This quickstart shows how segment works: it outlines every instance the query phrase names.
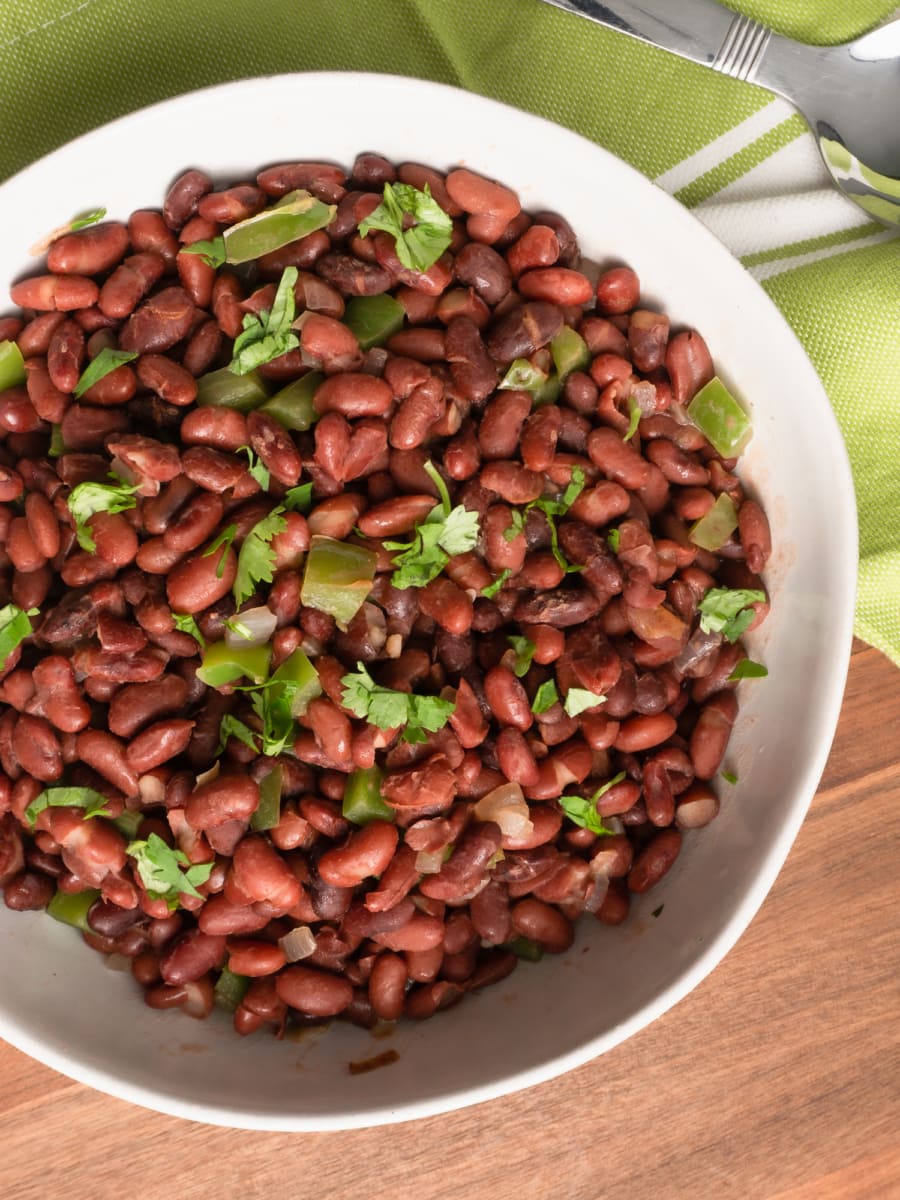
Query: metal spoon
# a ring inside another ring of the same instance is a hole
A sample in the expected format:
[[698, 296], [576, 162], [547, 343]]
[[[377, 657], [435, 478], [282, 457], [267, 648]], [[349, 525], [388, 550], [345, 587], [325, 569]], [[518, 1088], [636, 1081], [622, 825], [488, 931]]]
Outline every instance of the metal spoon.
[[736, 14], [711, 0], [545, 0], [558, 7], [671, 52], [729, 76], [763, 86], [791, 101], [809, 123], [827, 168], [838, 188], [872, 217], [888, 226], [900, 227], [900, 20], [892, 21], [851, 42], [833, 46], [810, 46], [782, 36], [749, 18]]

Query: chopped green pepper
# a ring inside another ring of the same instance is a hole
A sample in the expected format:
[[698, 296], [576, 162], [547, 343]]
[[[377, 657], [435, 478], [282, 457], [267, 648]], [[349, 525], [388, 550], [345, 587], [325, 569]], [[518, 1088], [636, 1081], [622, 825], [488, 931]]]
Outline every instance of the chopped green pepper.
[[543, 957], [543, 950], [541, 946], [527, 937], [519, 936], [506, 944], [504, 948], [512, 951], [518, 958], [531, 962], [539, 962]]
[[395, 812], [382, 798], [380, 789], [384, 773], [376, 766], [369, 768], [361, 768], [354, 771], [348, 776], [342, 804], [342, 816], [357, 825], [363, 825], [375, 819], [391, 821], [395, 820]]
[[289, 695], [291, 716], [296, 718], [305, 714], [311, 700], [320, 695], [322, 691], [321, 681], [315, 668], [303, 650], [298, 648], [276, 669], [272, 676], [272, 683], [288, 685], [284, 690]]
[[94, 902], [100, 898], [101, 894], [99, 890], [89, 889], [75, 893], [68, 893], [57, 890], [47, 906], [46, 910], [48, 914], [57, 920], [86, 932], [92, 932], [87, 920], [87, 914]]
[[558, 378], [562, 381], [573, 371], [586, 371], [590, 363], [591, 357], [587, 344], [578, 332], [566, 325], [549, 343]]
[[302, 604], [333, 615], [339, 625], [345, 626], [356, 615], [371, 590], [377, 559], [375, 553], [365, 548], [320, 535], [313, 535], [306, 562], [301, 594]]
[[270, 416], [287, 429], [297, 431], [306, 431], [317, 421], [319, 416], [313, 405], [313, 396], [317, 388], [324, 380], [324, 375], [316, 371], [310, 371], [305, 375], [293, 381], [277, 392], [262, 404], [259, 411]]
[[0, 342], [0, 391], [24, 384], [26, 379], [23, 355], [14, 341], [6, 340]]
[[276, 765], [259, 783], [260, 798], [259, 805], [250, 820], [250, 828], [254, 831], [262, 831], [274, 828], [280, 820], [280, 811], [283, 774], [281, 766]]
[[343, 322], [356, 337], [363, 351], [382, 344], [394, 333], [402, 327], [406, 313], [402, 304], [387, 294], [352, 297], [347, 304], [343, 318]]
[[223, 236], [227, 262], [237, 264], [257, 259], [328, 225], [334, 218], [337, 206], [325, 204], [304, 190], [295, 190], [282, 197], [275, 205], [224, 230]]
[[229, 646], [227, 642], [221, 641], [208, 645], [202, 657], [202, 664], [196, 672], [198, 678], [211, 687], [218, 687], [232, 682], [242, 676], [248, 677], [255, 683], [260, 684], [268, 677], [271, 649], [268, 645], [258, 646]]
[[716, 376], [697, 392], [687, 409], [688, 417], [701, 431], [719, 454], [726, 458], [740, 455], [753, 433], [750, 420], [741, 406], [722, 381]]
[[547, 372], [536, 366], [526, 358], [515, 358], [496, 387], [503, 390], [521, 390], [534, 392], [547, 383], [549, 377]]
[[722, 492], [708, 512], [691, 525], [688, 536], [691, 542], [705, 550], [718, 551], [738, 526], [738, 514], [734, 503], [728, 493]]
[[267, 400], [269, 393], [267, 386], [254, 369], [242, 375], [237, 375], [226, 366], [207, 373], [198, 379], [197, 405], [202, 406], [224, 407], [235, 409], [240, 412], [249, 412], [259, 407]]
[[249, 987], [251, 981], [249, 977], [240, 975], [233, 972], [226, 966], [222, 970], [214, 988], [214, 1000], [217, 1005], [228, 1012], [235, 1012], [241, 1003]]

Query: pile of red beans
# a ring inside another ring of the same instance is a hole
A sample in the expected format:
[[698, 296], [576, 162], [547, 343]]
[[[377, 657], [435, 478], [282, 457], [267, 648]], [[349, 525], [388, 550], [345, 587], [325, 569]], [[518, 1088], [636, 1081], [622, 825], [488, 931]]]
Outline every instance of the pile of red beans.
[[[651, 889], [676, 861], [687, 833], [718, 814], [715, 787], [738, 706], [731, 676], [744, 648], [698, 630], [697, 604], [712, 586], [760, 588], [770, 542], [764, 514], [683, 410], [714, 369], [702, 337], [641, 306], [638, 277], [625, 265], [584, 272], [574, 231], [557, 213], [524, 213], [512, 191], [463, 169], [443, 173], [362, 153], [348, 172], [332, 164], [288, 163], [221, 190], [195, 169], [174, 183], [162, 206], [61, 236], [50, 246], [44, 273], [12, 286], [16, 314], [0, 318], [0, 339], [15, 339], [26, 361], [27, 385], [0, 392], [0, 602], [38, 610], [32, 635], [5, 661], [0, 689], [0, 881], [10, 909], [44, 908], [55, 894], [99, 889], [83, 938], [100, 953], [125, 955], [149, 1005], [208, 1015], [222, 968], [251, 980], [233, 1015], [239, 1033], [337, 1017], [361, 1023], [427, 1016], [510, 974], [523, 951], [565, 952], [582, 913], [611, 926], [626, 919], [631, 895]], [[206, 642], [220, 641], [233, 614], [233, 557], [243, 538], [295, 485], [314, 483], [309, 513], [291, 511], [274, 543], [275, 573], [250, 602], [274, 613], [273, 665], [301, 647], [316, 666], [323, 690], [298, 720], [295, 743], [273, 760], [232, 737], [217, 760], [222, 717], [248, 708], [233, 687], [210, 688], [197, 678], [200, 645], [174, 618], [192, 613]], [[274, 388], [316, 368], [328, 378], [314, 401], [321, 418], [306, 432], [289, 432], [268, 414], [197, 404], [197, 377], [228, 364], [245, 315], [268, 309], [285, 266], [296, 266], [300, 346], [258, 368]], [[179, 247], [208, 239], [298, 187], [338, 207], [333, 223], [246, 266], [217, 268]], [[426, 461], [441, 472], [453, 501], [480, 515], [480, 540], [425, 587], [396, 589], [385, 539], [406, 540], [439, 498]], [[358, 235], [388, 180], [428, 187], [454, 223], [450, 248], [425, 272], [402, 267], [389, 234]], [[378, 570], [368, 599], [346, 629], [301, 599], [304, 556], [315, 533], [375, 550]], [[361, 662], [384, 687], [454, 698], [450, 722], [419, 744], [375, 728], [344, 707], [341, 678]], [[139, 839], [154, 833], [212, 874], [174, 910], [144, 888], [112, 817], [140, 811]], [[548, 344], [565, 324], [578, 330], [590, 350], [590, 366], [567, 375], [557, 401], [534, 408], [529, 392], [496, 387], [514, 358], [549, 363]], [[112, 467], [139, 483], [136, 507], [93, 517], [94, 552], [80, 548], [66, 498], [79, 482], [106, 480]], [[363, 351], [341, 318], [349, 297], [387, 293], [402, 304], [406, 321], [383, 345]], [[382, 795], [396, 818], [355, 827], [341, 812], [348, 773], [376, 764], [385, 770]], [[724, 491], [736, 502], [740, 527], [715, 555], [692, 544], [687, 530]], [[24, 811], [44, 789], [64, 783], [104, 794], [111, 817], [87, 817], [77, 808], [46, 808], [32, 830]], [[532, 831], [515, 836], [475, 811], [478, 801], [509, 781], [521, 785]], [[601, 707], [572, 718], [558, 704], [535, 714], [536, 689], [549, 680], [607, 697]], [[533, 506], [517, 527], [512, 513], [540, 497], [560, 498], [578, 470], [586, 485], [557, 524], [561, 567], [546, 514]], [[565, 817], [559, 796], [591, 794], [621, 773], [596, 806], [610, 832], [599, 835]], [[281, 817], [268, 832], [250, 829], [263, 775], [282, 767]], [[72, 393], [86, 364], [106, 347], [138, 353], [76, 398]], [[225, 572], [206, 548], [229, 523], [238, 527]], [[314, 939], [302, 960], [288, 961], [283, 939], [303, 925]], [[532, 665], [518, 675], [510, 636], [533, 643]], [[272, 475], [266, 492], [249, 469], [248, 445]], [[625, 441], [635, 402], [641, 421]]]

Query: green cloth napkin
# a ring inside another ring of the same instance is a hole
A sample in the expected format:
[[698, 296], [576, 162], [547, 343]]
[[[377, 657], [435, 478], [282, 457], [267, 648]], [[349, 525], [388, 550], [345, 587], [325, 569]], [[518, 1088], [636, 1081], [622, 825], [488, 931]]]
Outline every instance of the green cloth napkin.
[[[367, 70], [431, 78], [494, 97], [569, 126], [627, 160], [694, 210], [758, 278], [795, 329], [823, 380], [841, 425], [853, 467], [859, 510], [861, 554], [856, 633], [900, 662], [900, 238], [884, 231], [829, 186], [806, 126], [789, 106], [752, 86], [726, 79], [534, 0], [157, 0], [5, 0], [0, 7], [0, 180], [84, 131], [154, 101], [217, 82], [255, 75], [319, 69]], [[733, 7], [793, 37], [823, 43], [853, 38], [892, 14], [897, 0], [732, 0]]]

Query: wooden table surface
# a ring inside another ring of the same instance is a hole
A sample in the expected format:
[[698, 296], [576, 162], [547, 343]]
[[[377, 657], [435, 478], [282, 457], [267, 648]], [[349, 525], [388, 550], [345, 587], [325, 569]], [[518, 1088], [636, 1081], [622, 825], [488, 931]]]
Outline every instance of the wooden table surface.
[[900, 1196], [900, 672], [874, 649], [855, 646], [840, 724], [820, 790], [775, 888], [742, 940], [707, 980], [663, 1018], [601, 1058], [548, 1084], [448, 1115], [386, 1128], [331, 1134], [267, 1134], [225, 1130], [149, 1113], [71, 1082], [0, 1042], [0, 1199], [5, 1200], [195, 1200], [218, 1197], [336, 1200], [494, 1200], [504, 1198], [703, 1200], [852, 1200]]

